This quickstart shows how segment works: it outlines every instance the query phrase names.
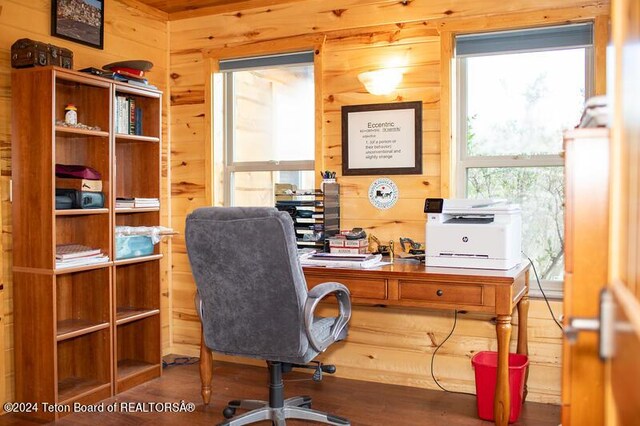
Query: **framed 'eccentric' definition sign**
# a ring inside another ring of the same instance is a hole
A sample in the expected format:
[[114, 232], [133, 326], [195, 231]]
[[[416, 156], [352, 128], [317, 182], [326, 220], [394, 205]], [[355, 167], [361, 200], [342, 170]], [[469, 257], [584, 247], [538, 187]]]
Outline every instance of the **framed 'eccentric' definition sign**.
[[422, 174], [422, 105], [420, 101], [411, 102], [342, 106], [342, 139], [343, 175], [375, 175]]

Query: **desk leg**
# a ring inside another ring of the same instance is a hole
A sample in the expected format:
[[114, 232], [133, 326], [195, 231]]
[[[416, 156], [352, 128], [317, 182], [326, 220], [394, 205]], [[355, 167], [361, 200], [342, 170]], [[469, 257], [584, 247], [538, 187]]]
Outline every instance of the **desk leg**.
[[509, 349], [509, 345], [512, 327], [511, 322], [511, 315], [497, 315], [497, 321], [496, 328], [498, 344], [498, 361], [496, 389], [494, 403], [494, 408], [495, 424], [498, 426], [507, 426], [510, 412], [509, 370], [508, 365]]
[[211, 393], [212, 369], [212, 358], [211, 351], [207, 347], [204, 340], [204, 336], [203, 333], [201, 338], [200, 361], [201, 390], [204, 405], [208, 405], [210, 401]]
[[[518, 312], [518, 332], [517, 353], [529, 356], [528, 355], [528, 338], [527, 334], [528, 326], [529, 297], [527, 291], [520, 301], [517, 306]], [[529, 372], [528, 367], [525, 374], [525, 381], [523, 399], [523, 404], [526, 399], [528, 391], [527, 384]]]

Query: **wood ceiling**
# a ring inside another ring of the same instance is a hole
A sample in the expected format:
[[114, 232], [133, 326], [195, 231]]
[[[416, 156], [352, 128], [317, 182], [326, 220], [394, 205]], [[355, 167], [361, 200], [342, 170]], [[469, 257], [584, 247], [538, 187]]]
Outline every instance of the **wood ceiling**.
[[140, 2], [152, 7], [168, 13], [171, 19], [180, 19], [195, 16], [209, 14], [224, 13], [259, 7], [271, 6], [279, 4], [292, 2], [296, 0], [137, 0]]

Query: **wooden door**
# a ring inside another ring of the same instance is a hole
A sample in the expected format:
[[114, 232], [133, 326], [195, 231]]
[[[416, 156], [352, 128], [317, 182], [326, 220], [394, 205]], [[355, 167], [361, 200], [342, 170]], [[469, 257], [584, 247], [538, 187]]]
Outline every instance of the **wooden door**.
[[[609, 224], [609, 129], [578, 129], [565, 133], [565, 279], [564, 328], [567, 329], [571, 320], [577, 318], [597, 318], [599, 311], [599, 293], [607, 281]], [[562, 397], [562, 425], [601, 426], [604, 420], [604, 366], [598, 355], [598, 336], [594, 333], [581, 333], [570, 342], [567, 338], [563, 343]]]
[[611, 222], [609, 268], [609, 288], [614, 297], [616, 308], [614, 354], [606, 369], [607, 403], [606, 407], [607, 425], [637, 425], [640, 420], [640, 393], [637, 388], [640, 381], [640, 267], [640, 72], [640, 2], [636, 0], [619, 0], [613, 2], [612, 9], [613, 34], [615, 54], [614, 118], [611, 151]]
[[[640, 2], [636, 0], [617, 0], [612, 3], [612, 27], [615, 63], [613, 80], [613, 107], [611, 140], [605, 153], [594, 142], [567, 144], [567, 230], [567, 273], [565, 301], [565, 326], [575, 317], [597, 317], [600, 310], [599, 302], [600, 282], [607, 282], [608, 295], [612, 296], [615, 314], [611, 328], [613, 345], [599, 346], [600, 340], [595, 333], [581, 333], [573, 345], [565, 341], [563, 357], [563, 396], [562, 425], [637, 425], [640, 420], [640, 393], [637, 389], [640, 382], [640, 226], [640, 76]], [[611, 348], [611, 355], [603, 361], [599, 359], [599, 349]], [[608, 216], [602, 209], [604, 200], [608, 199]], [[610, 158], [607, 170], [605, 157], [608, 153]], [[574, 175], [586, 170], [591, 170], [588, 174]], [[608, 238], [601, 232], [608, 229]]]

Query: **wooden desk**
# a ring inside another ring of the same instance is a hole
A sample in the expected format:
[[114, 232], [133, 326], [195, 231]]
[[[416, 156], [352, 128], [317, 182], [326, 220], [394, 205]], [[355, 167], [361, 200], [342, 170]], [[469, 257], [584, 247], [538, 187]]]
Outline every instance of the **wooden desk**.
[[[510, 408], [508, 359], [513, 309], [517, 306], [519, 319], [517, 353], [528, 355], [527, 329], [529, 278], [529, 263], [522, 264], [507, 271], [427, 267], [414, 261], [397, 260], [394, 264], [372, 269], [346, 269], [315, 267], [303, 267], [309, 289], [326, 281], [341, 282], [350, 289], [353, 305], [377, 305], [484, 312], [496, 315], [496, 331], [498, 343], [498, 366], [496, 390], [494, 403], [495, 425], [507, 426]], [[203, 400], [206, 405], [210, 400], [212, 372], [212, 356], [202, 341], [200, 366]]]

